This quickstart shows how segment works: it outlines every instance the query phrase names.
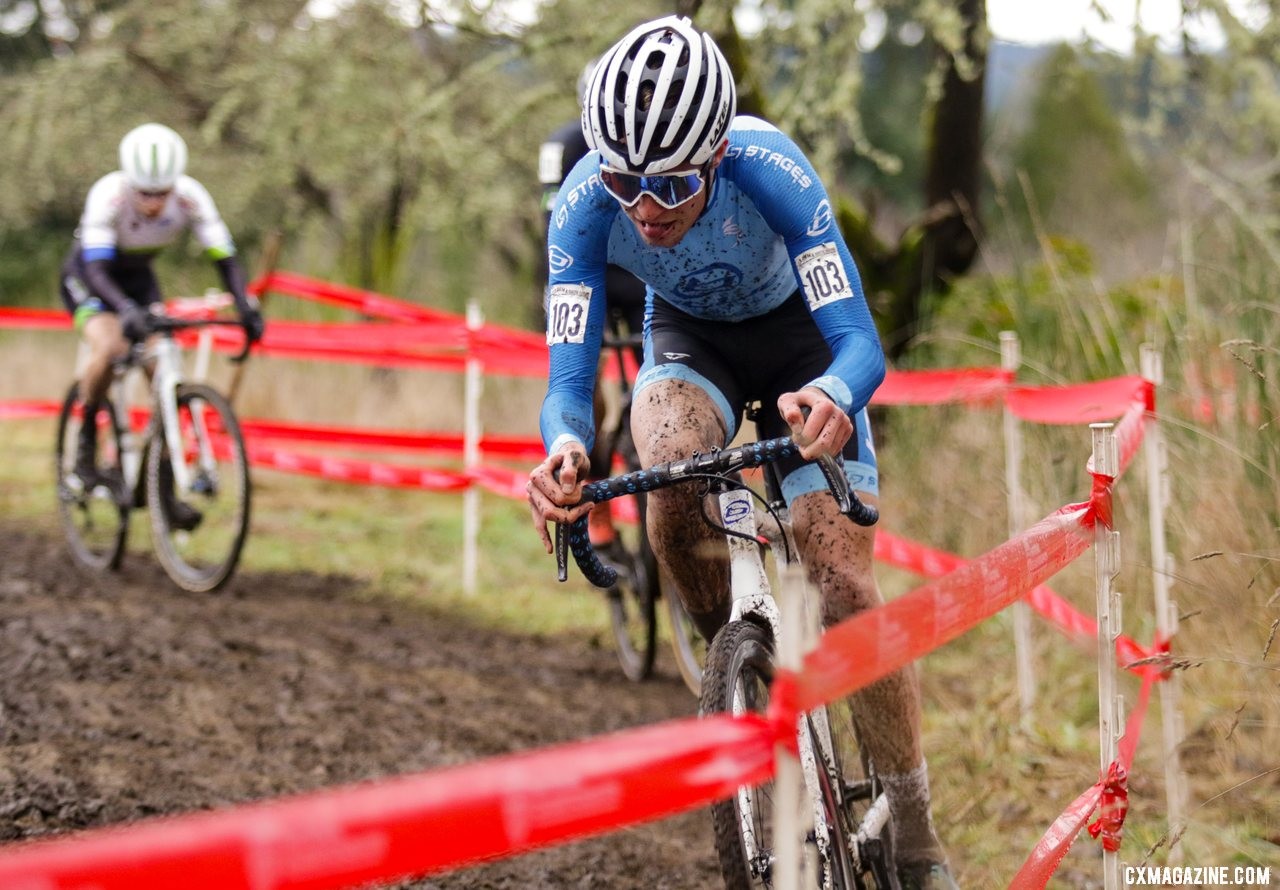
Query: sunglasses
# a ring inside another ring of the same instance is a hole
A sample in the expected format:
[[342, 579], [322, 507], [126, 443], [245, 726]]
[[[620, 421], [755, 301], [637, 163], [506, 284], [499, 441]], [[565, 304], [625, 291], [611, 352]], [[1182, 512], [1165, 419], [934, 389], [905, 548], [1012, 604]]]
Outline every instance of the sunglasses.
[[645, 193], [665, 208], [673, 209], [688, 201], [703, 191], [707, 180], [707, 167], [684, 173], [660, 174], [645, 176], [616, 170], [602, 166], [600, 172], [601, 181], [606, 191], [625, 207], [633, 207]]
[[134, 191], [139, 197], [147, 199], [158, 199], [168, 197], [172, 191], [171, 187], [165, 189], [153, 190], [135, 189]]

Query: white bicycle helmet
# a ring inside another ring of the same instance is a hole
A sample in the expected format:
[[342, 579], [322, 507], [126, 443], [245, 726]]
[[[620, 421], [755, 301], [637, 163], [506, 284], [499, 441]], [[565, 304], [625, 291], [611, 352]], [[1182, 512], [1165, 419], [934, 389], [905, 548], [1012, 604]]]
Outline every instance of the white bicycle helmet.
[[185, 170], [187, 159], [187, 147], [180, 135], [168, 127], [157, 123], [147, 123], [137, 127], [124, 135], [119, 148], [121, 168], [130, 187], [145, 191], [161, 191], [172, 188]]
[[579, 108], [582, 109], [585, 103], [591, 81], [591, 77], [598, 60], [592, 57], [584, 66], [580, 73], [576, 86], [576, 92]]
[[722, 143], [736, 111], [736, 86], [727, 62], [711, 37], [695, 28], [687, 17], [668, 16], [638, 26], [606, 52], [594, 69], [583, 110], [582, 127], [588, 144], [599, 151], [606, 166], [644, 176], [707, 163]]

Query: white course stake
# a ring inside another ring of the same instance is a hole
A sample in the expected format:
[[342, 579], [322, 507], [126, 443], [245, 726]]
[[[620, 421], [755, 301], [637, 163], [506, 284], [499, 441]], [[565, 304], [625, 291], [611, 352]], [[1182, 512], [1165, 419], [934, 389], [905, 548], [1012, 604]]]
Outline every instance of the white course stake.
[[[773, 790], [773, 886], [780, 890], [800, 890], [800, 860], [801, 854], [800, 823], [805, 811], [804, 776], [800, 769], [800, 759], [782, 744], [773, 746], [774, 771]], [[787, 567], [778, 581], [782, 596], [778, 605], [782, 627], [782, 637], [778, 642], [778, 666], [794, 671], [799, 669], [804, 647], [804, 609], [802, 600], [804, 580], [796, 570]]]
[[[799, 758], [786, 747], [780, 744], [775, 747], [775, 763], [774, 802], [772, 830], [775, 860], [773, 864], [772, 885], [776, 890], [796, 890], [813, 884], [806, 876], [805, 840], [812, 824], [813, 815], [806, 796], [802, 764]], [[779, 569], [779, 606], [781, 630], [777, 656], [778, 666], [798, 673], [811, 638], [807, 626], [809, 619], [806, 603], [805, 579], [799, 566], [791, 565]]]
[[[1105, 778], [1112, 763], [1116, 760], [1123, 716], [1123, 708], [1117, 686], [1116, 641], [1120, 633], [1120, 600], [1113, 583], [1119, 569], [1119, 533], [1097, 522], [1095, 529], [1095, 572], [1097, 611], [1100, 753], [1101, 776]], [[1093, 442], [1091, 466], [1093, 472], [1113, 477], [1117, 474], [1119, 462], [1113, 423], [1095, 423], [1090, 425]], [[1103, 849], [1103, 877], [1105, 890], [1121, 889], [1119, 854]]]
[[[1170, 601], [1169, 588], [1173, 578], [1173, 559], [1166, 551], [1165, 512], [1170, 499], [1170, 483], [1167, 448], [1156, 414], [1150, 413], [1145, 417], [1144, 452], [1147, 473], [1148, 505], [1156, 628], [1162, 639], [1171, 640], [1178, 629], [1177, 606]], [[1179, 749], [1183, 736], [1179, 674], [1173, 673], [1159, 684], [1162, 716], [1162, 758], [1165, 769], [1167, 819], [1171, 837], [1184, 822], [1187, 803], [1187, 780], [1180, 761]], [[1163, 383], [1162, 357], [1151, 344], [1143, 344], [1140, 351], [1142, 376], [1157, 388]], [[1170, 848], [1169, 863], [1177, 866], [1182, 860], [1182, 846], [1176, 843]]]
[[[1006, 404], [1003, 414], [1008, 527], [1010, 539], [1021, 532], [1025, 524], [1025, 505], [1020, 481], [1023, 447], [1020, 423]], [[1030, 605], [1024, 599], [1013, 604], [1014, 643], [1017, 681], [1021, 714], [1024, 725], [1032, 717], [1035, 699], [1035, 674], [1032, 647], [1032, 617]], [[1020, 346], [1016, 332], [1004, 331], [1000, 333], [1002, 369], [1014, 373], [1020, 365]]]
[[[481, 328], [484, 319], [477, 302], [469, 301], [467, 305], [466, 324], [468, 333], [467, 358], [465, 370], [464, 413], [464, 470], [469, 471], [479, 468], [480, 460], [480, 404], [483, 388], [483, 365], [475, 354], [472, 334]], [[473, 480], [464, 493], [463, 541], [463, 591], [470, 596], [475, 594], [477, 581], [479, 517], [479, 488]]]

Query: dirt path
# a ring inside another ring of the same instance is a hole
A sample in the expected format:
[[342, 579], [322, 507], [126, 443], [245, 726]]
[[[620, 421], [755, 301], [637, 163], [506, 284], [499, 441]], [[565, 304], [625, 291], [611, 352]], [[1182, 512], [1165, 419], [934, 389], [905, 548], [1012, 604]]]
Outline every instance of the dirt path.
[[[400, 603], [363, 595], [348, 579], [300, 574], [244, 575], [224, 594], [197, 597], [176, 591], [144, 553], [130, 559], [119, 576], [88, 579], [69, 563], [61, 541], [8, 525], [0, 529], [0, 842], [277, 796], [382, 776], [415, 772], [690, 714], [696, 704], [673, 674], [637, 686], [623, 679], [611, 653], [570, 640], [500, 635]], [[697, 812], [613, 835], [403, 885], [438, 888], [712, 888], [718, 885], [708, 817]]]

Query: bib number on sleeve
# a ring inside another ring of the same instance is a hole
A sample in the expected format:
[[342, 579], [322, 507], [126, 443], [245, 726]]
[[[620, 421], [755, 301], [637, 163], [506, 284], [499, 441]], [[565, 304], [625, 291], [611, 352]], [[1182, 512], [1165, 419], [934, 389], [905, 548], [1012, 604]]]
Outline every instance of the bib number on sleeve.
[[550, 287], [547, 314], [547, 336], [546, 341], [548, 345], [567, 343], [582, 344], [585, 339], [588, 312], [592, 290], [589, 286], [577, 284], [557, 284]]
[[799, 255], [796, 260], [802, 288], [810, 310], [814, 311], [830, 303], [853, 296], [853, 290], [835, 242], [826, 242]]

